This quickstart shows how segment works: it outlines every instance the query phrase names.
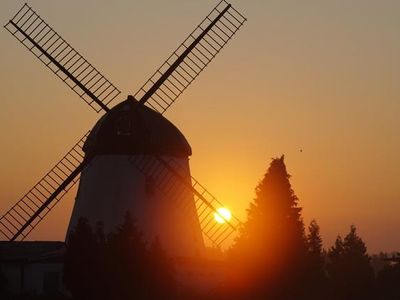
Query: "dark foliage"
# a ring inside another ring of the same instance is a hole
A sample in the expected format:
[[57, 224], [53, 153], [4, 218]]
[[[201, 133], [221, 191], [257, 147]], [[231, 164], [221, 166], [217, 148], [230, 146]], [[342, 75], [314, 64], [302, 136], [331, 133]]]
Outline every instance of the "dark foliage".
[[[80, 220], [70, 239], [66, 258], [64, 279], [75, 299], [226, 299], [325, 300], [400, 300], [400, 258], [390, 261], [386, 255], [375, 256], [376, 278], [367, 251], [367, 247], [358, 234], [355, 226], [351, 226], [350, 231], [344, 239], [338, 236], [333, 247], [325, 252], [319, 226], [314, 219], [305, 231], [298, 199], [291, 186], [283, 157], [273, 159], [263, 179], [256, 188], [256, 197], [248, 210], [248, 218], [233, 246], [227, 253], [228, 276], [224, 286], [207, 297], [195, 290], [176, 291], [173, 268], [158, 239], [147, 245], [132, 219], [127, 215], [124, 223], [112, 234], [106, 237], [100, 223], [92, 230], [85, 219]], [[217, 257], [226, 257], [220, 253]]]
[[309, 266], [311, 270], [315, 273], [315, 278], [323, 276], [324, 260], [323, 248], [322, 239], [320, 235], [320, 227], [314, 219], [310, 224], [308, 228], [307, 241], [307, 246], [309, 261]]
[[69, 239], [65, 261], [64, 276], [64, 282], [75, 299], [170, 299], [174, 297], [175, 287], [173, 267], [157, 239], [148, 247], [132, 219], [127, 215], [123, 224], [113, 233], [105, 237], [101, 224], [98, 224], [94, 233], [85, 219], [80, 219]]
[[371, 299], [373, 291], [374, 277], [373, 269], [370, 264], [370, 259], [367, 253], [367, 249], [365, 244], [357, 234], [355, 226], [351, 226], [350, 231], [343, 240], [339, 235], [336, 240], [335, 244], [330, 250], [328, 254], [329, 262], [327, 269], [331, 284], [333, 289], [333, 293], [336, 299], [355, 299]]
[[298, 205], [298, 199], [291, 187], [283, 156], [272, 160], [271, 164], [263, 179], [256, 188], [256, 197], [248, 210], [248, 220], [241, 229], [240, 235], [229, 253], [231, 272], [223, 294], [228, 299], [272, 299], [276, 300], [301, 299], [363, 300], [374, 299], [400, 299], [400, 265], [389, 265], [384, 262], [385, 267], [375, 279], [366, 245], [358, 235], [355, 226], [351, 226], [350, 231], [343, 240], [339, 235], [333, 247], [326, 253], [324, 250], [319, 226], [315, 220], [310, 223], [307, 234], [305, 234], [301, 213], [301, 209]]
[[73, 233], [71, 233], [67, 252], [65, 257], [64, 272], [64, 282], [68, 288], [77, 299], [87, 299], [97, 297], [100, 292], [98, 288], [100, 284], [98, 284], [100, 275], [98, 271], [100, 267], [98, 263], [100, 259], [99, 254], [96, 237], [86, 219], [80, 219]]
[[320, 227], [314, 219], [310, 224], [308, 228], [308, 233], [306, 238], [307, 248], [307, 258], [306, 265], [304, 270], [303, 279], [303, 285], [307, 292], [303, 294], [305, 294], [307, 299], [321, 299], [326, 295], [328, 283], [325, 270], [325, 258], [322, 239], [320, 233]]
[[[241, 288], [236, 295], [240, 294], [242, 298], [263, 299], [267, 297], [278, 299], [290, 299], [299, 298], [303, 292], [303, 287], [300, 280], [304, 273], [305, 264], [307, 260], [307, 245], [301, 213], [301, 209], [298, 205], [298, 199], [291, 186], [284, 161], [284, 156], [272, 160], [271, 164], [263, 179], [256, 188], [256, 197], [248, 210], [248, 219], [241, 231], [240, 235], [232, 249], [230, 255], [233, 268], [233, 279], [235, 287]], [[243, 275], [238, 278], [238, 274]]]
[[378, 275], [376, 281], [377, 299], [382, 300], [396, 300], [400, 299], [400, 263], [399, 262], [386, 266]]

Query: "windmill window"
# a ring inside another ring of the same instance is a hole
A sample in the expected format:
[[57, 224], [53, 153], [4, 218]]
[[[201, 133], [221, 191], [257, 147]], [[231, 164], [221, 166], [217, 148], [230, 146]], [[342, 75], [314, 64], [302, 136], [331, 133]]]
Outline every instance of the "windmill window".
[[155, 186], [154, 179], [151, 177], [147, 177], [145, 181], [145, 190], [146, 194], [150, 196], [154, 195], [155, 190]]

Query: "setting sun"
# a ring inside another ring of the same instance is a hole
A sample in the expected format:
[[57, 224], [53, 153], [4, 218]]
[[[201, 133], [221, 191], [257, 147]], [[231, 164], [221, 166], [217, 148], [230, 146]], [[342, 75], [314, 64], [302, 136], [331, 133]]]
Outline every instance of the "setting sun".
[[230, 221], [232, 215], [231, 214], [230, 210], [226, 208], [220, 207], [222, 208], [216, 209], [218, 210], [214, 213], [214, 217], [217, 223], [223, 224], [228, 221]]

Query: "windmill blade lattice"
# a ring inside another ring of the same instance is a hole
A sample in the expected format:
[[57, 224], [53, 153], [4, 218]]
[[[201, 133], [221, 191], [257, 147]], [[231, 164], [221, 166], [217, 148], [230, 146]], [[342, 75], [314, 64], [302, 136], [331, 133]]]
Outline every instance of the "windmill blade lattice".
[[146, 177], [150, 178], [154, 181], [155, 187], [164, 193], [165, 196], [172, 200], [171, 204], [177, 209], [185, 213], [185, 209], [188, 208], [188, 203], [183, 200], [186, 198], [187, 191], [193, 192], [199, 224], [204, 237], [208, 240], [215, 246], [219, 246], [237, 230], [241, 223], [236, 217], [232, 216], [231, 220], [226, 220], [223, 216], [219, 216], [226, 221], [222, 224], [215, 221], [215, 214], [218, 214], [217, 209], [223, 206], [210, 192], [195, 179], [191, 176], [191, 182], [187, 181], [181, 172], [182, 168], [176, 160], [169, 158], [167, 162], [163, 157], [146, 156], [132, 156], [130, 160]]
[[[214, 246], [219, 246], [237, 230], [241, 224], [240, 220], [233, 215], [230, 220], [224, 219], [226, 218], [218, 213], [218, 208], [224, 207], [222, 203], [217, 200], [198, 180], [191, 176], [191, 182], [184, 185], [185, 188], [190, 190], [193, 194], [195, 202], [200, 225], [202, 232], [207, 239], [211, 241]], [[167, 161], [163, 160], [162, 162], [165, 168], [169, 170], [170, 176], [173, 176], [182, 182], [184, 177], [180, 176], [179, 171], [181, 168], [178, 161], [171, 158]], [[222, 223], [216, 222], [215, 217], [216, 214], [226, 222]]]
[[196, 28], [189, 36], [138, 91], [134, 97], [160, 113], [164, 113], [215, 57], [242, 26], [246, 22], [246, 18], [243, 16], [227, 2], [223, 0], [210, 13]]
[[[222, 0], [200, 24], [166, 61], [141, 88], [135, 95], [135, 99], [140, 99], [140, 103], [145, 103], [153, 109], [163, 114], [215, 57], [242, 26], [247, 21], [245, 17], [224, 0]], [[180, 168], [174, 160], [166, 161], [160, 157], [153, 158], [149, 157], [132, 157], [131, 161], [147, 176], [155, 179], [159, 188], [178, 203], [182, 195], [182, 190], [189, 189], [194, 195], [200, 226], [204, 236], [214, 244], [218, 246], [224, 241], [235, 231], [241, 223], [236, 217], [222, 224], [215, 222], [214, 217], [217, 212], [216, 208], [221, 207], [221, 203], [196, 180], [192, 177], [190, 182], [186, 182], [184, 177], [179, 175]]]
[[91, 64], [43, 20], [29, 5], [25, 4], [9, 22], [4, 27], [19, 41], [77, 94], [97, 112], [102, 110], [109, 111], [107, 105], [119, 95], [120, 91]]
[[[164, 113], [201, 72], [214, 58], [247, 20], [229, 4], [223, 0], [215, 8], [178, 48], [135, 95], [141, 101], [160, 113]], [[119, 95], [120, 91], [61, 37], [35, 12], [26, 3], [21, 9], [4, 27], [83, 99], [97, 112], [110, 110], [107, 105]], [[0, 234], [9, 240], [24, 239], [39, 223], [77, 181], [81, 172], [91, 161], [92, 157], [85, 158], [82, 148], [88, 135], [87, 133], [56, 165], [52, 170], [48, 173], [22, 198], [0, 218]], [[182, 205], [182, 190], [188, 190], [193, 193], [199, 221], [202, 232], [214, 245], [219, 245], [231, 235], [241, 223], [234, 217], [222, 224], [215, 223], [214, 216], [217, 207], [223, 206], [193, 177], [189, 183], [180, 173], [180, 166], [172, 159], [166, 161], [162, 158], [155, 156], [142, 159], [138, 156], [130, 158], [145, 175], [158, 180], [158, 188], [175, 200], [177, 205]]]
[[0, 218], [0, 239], [14, 240], [19, 239], [23, 240], [43, 219], [54, 207], [60, 200], [73, 186], [79, 179], [79, 174], [88, 162], [84, 160], [84, 154], [82, 148], [89, 133], [88, 131], [74, 146], [39, 182]]

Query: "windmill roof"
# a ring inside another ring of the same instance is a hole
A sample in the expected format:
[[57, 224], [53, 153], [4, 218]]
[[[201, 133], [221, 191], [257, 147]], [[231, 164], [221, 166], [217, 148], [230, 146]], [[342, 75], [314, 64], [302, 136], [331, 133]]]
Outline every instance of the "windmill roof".
[[188, 142], [182, 133], [169, 121], [164, 116], [148, 107], [140, 104], [130, 96], [127, 100], [115, 106], [98, 121], [89, 135], [84, 146], [85, 153], [102, 154], [118, 154], [131, 155], [135, 154], [162, 155], [166, 155], [180, 157], [186, 157], [192, 154], [191, 148]]

